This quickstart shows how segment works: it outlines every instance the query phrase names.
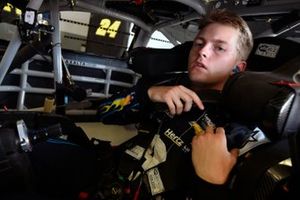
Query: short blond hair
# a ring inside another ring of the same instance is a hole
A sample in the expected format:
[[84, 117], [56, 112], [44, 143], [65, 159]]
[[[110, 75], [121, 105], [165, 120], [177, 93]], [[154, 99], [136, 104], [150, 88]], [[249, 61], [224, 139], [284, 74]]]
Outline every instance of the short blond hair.
[[212, 23], [218, 23], [222, 24], [229, 25], [239, 30], [239, 36], [237, 50], [238, 54], [242, 60], [247, 60], [248, 57], [253, 47], [253, 37], [250, 29], [248, 25], [244, 20], [244, 19], [235, 13], [225, 9], [213, 9], [204, 17], [204, 21], [202, 21], [200, 25], [200, 29], [202, 29], [208, 25]]

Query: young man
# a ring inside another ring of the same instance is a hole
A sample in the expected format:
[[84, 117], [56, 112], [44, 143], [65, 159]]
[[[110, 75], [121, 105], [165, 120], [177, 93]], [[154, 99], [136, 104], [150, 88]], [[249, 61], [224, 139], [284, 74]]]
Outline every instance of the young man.
[[[150, 102], [159, 102], [167, 105], [171, 115], [179, 115], [194, 109], [204, 110], [204, 104], [198, 95], [207, 90], [221, 91], [227, 79], [234, 73], [245, 70], [246, 66], [246, 60], [253, 46], [253, 41], [251, 32], [245, 21], [240, 17], [234, 13], [224, 10], [214, 10], [206, 16], [195, 39], [189, 55], [188, 64], [188, 77], [178, 79], [174, 82], [171, 81], [168, 85], [157, 85], [149, 87], [147, 84], [138, 84], [131, 92], [132, 96], [130, 103], [122, 107], [122, 111], [133, 109], [136, 105], [140, 105], [146, 111]], [[226, 189], [223, 185], [227, 180], [230, 172], [235, 164], [238, 156], [238, 149], [234, 148], [229, 151], [227, 147], [224, 128], [216, 128], [208, 127], [203, 134], [194, 136], [192, 140], [192, 151], [191, 156], [194, 169], [196, 174], [199, 178], [194, 185], [195, 187], [194, 198], [199, 199], [204, 197], [216, 199], [225, 198], [224, 193]], [[99, 115], [104, 122], [108, 119], [115, 119], [114, 115], [117, 109], [108, 110], [106, 102], [100, 106]]]
[[[207, 89], [222, 90], [225, 83], [229, 76], [238, 71], [244, 71], [246, 67], [246, 61], [253, 46], [253, 41], [251, 32], [248, 26], [244, 20], [235, 14], [225, 10], [215, 10], [208, 15], [199, 32], [194, 41], [194, 43], [189, 55], [188, 66], [189, 81], [188, 86], [179, 85], [171, 86], [153, 86], [148, 89], [148, 95], [152, 102], [162, 102], [167, 104], [170, 111], [173, 115], [188, 111], [192, 108], [192, 104], [198, 105], [199, 109], [204, 109], [203, 104], [197, 94], [202, 89]], [[230, 172], [236, 162], [238, 154], [237, 149], [227, 150], [224, 128], [218, 128], [214, 131], [212, 128], [208, 128], [204, 134], [193, 138], [192, 145], [192, 160], [197, 175], [204, 180], [210, 183], [220, 185], [225, 183]]]

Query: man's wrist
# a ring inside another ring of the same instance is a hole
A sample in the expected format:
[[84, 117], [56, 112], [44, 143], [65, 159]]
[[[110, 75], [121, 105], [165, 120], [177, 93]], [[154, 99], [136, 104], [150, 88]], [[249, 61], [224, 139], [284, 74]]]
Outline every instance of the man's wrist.
[[199, 172], [196, 171], [196, 174], [198, 178], [208, 183], [216, 185], [222, 185], [226, 183], [227, 179], [228, 176], [224, 175], [216, 174], [215, 173], [210, 176], [208, 175], [203, 175]]

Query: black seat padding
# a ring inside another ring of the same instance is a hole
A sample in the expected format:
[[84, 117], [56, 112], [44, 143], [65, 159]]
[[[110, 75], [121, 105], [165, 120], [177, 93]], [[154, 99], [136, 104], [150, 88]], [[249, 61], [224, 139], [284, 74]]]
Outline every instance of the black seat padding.
[[187, 71], [187, 64], [189, 52], [193, 44], [192, 40], [176, 46], [171, 49], [164, 49], [152, 48], [138, 47], [129, 52], [129, 57], [128, 64], [129, 68], [138, 73], [144, 76], [151, 77], [162, 75], [163, 73], [177, 71]]
[[263, 38], [258, 38], [254, 40], [254, 46], [252, 52], [251, 52], [247, 61], [247, 71], [272, 71], [276, 69], [285, 63], [296, 57], [300, 55], [300, 44], [291, 40], [283, 38], [275, 37], [261, 37]]

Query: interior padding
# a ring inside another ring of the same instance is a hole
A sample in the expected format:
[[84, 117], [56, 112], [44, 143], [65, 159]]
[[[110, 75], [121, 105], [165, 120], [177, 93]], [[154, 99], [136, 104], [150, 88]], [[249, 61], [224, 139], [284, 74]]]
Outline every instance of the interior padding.
[[129, 54], [128, 64], [129, 68], [136, 72], [148, 77], [153, 77], [161, 75], [166, 72], [181, 71], [187, 71], [187, 64], [189, 52], [192, 46], [193, 42], [190, 41], [176, 46], [171, 49], [165, 49], [138, 47], [132, 50]]

